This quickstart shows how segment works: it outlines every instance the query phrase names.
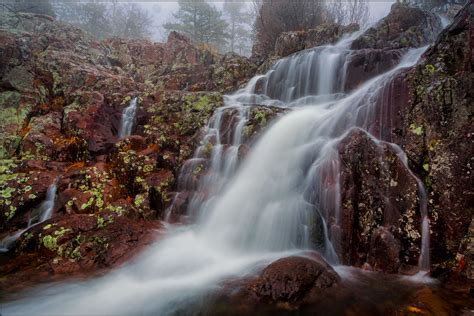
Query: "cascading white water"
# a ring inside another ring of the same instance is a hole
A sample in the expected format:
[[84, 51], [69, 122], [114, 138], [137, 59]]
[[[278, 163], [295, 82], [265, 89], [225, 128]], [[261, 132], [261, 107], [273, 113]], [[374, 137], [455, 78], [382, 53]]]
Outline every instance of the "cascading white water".
[[123, 110], [119, 134], [119, 138], [123, 138], [128, 136], [131, 135], [137, 109], [137, 101], [138, 101], [137, 97], [133, 97], [128, 106]]
[[48, 188], [45, 200], [44, 200], [36, 210], [32, 211], [26, 228], [19, 230], [14, 233], [3, 238], [0, 242], [0, 252], [8, 252], [22, 234], [31, 228], [51, 218], [54, 207], [54, 203], [56, 195], [57, 187], [57, 179]]
[[[329, 65], [338, 65], [325, 70], [321, 68], [310, 75], [316, 85], [300, 90], [299, 82], [306, 82], [308, 74], [302, 71], [322, 62], [315, 56], [308, 58], [303, 53], [302, 67], [298, 67], [297, 57], [293, 56], [280, 62], [267, 75], [254, 78], [246, 88], [226, 98], [226, 107], [217, 111], [200, 148], [189, 164], [183, 167], [183, 173], [193, 170], [204, 155], [211, 155], [209, 176], [204, 176], [199, 185], [211, 185], [217, 187], [190, 207], [199, 211], [196, 224], [185, 227], [171, 227], [167, 238], [155, 244], [135, 262], [103, 278], [69, 286], [59, 286], [43, 291], [43, 298], [37, 293], [35, 298], [8, 303], [4, 307], [5, 316], [11, 313], [101, 313], [123, 315], [149, 312], [161, 315], [173, 314], [181, 306], [215, 288], [221, 280], [231, 277], [242, 277], [268, 262], [312, 246], [321, 246], [329, 261], [337, 261], [325, 224], [327, 218], [331, 220], [332, 230], [339, 225], [340, 188], [332, 182], [330, 186], [325, 181], [334, 181], [334, 175], [328, 177], [328, 173], [338, 173], [338, 143], [354, 128], [368, 129], [370, 118], [376, 114], [376, 94], [400, 69], [413, 66], [425, 49], [411, 50], [395, 69], [369, 81], [346, 97], [312, 98], [313, 105], [295, 109], [277, 121], [260, 139], [234, 174], [242, 126], [247, 118], [245, 104], [258, 100], [266, 102], [276, 96], [287, 106], [299, 105], [298, 100], [307, 105], [312, 93], [337, 94], [345, 74], [338, 74], [347, 46], [347, 40], [334, 46], [329, 46], [319, 50], [318, 56], [331, 58]], [[239, 112], [239, 121], [235, 125], [231, 147], [226, 149], [221, 146], [219, 128], [222, 123], [222, 113], [230, 107]], [[322, 214], [324, 245], [312, 245], [308, 228], [318, 214]], [[290, 84], [276, 89], [272, 82], [278, 78], [281, 69], [287, 62], [294, 64], [286, 69]], [[266, 81], [264, 93], [254, 93], [260, 80]], [[184, 176], [179, 185], [185, 190], [189, 184]], [[331, 84], [319, 83], [326, 78], [338, 78]], [[214, 143], [210, 154], [207, 145], [212, 138]]]

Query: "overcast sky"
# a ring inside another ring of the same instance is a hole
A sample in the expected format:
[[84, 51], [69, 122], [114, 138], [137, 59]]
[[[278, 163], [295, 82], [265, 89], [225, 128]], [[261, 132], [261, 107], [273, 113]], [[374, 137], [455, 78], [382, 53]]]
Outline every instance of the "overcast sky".
[[[178, 10], [178, 5], [177, 1], [155, 1], [151, 0], [149, 1], [135, 1], [148, 10], [155, 17], [154, 26], [155, 31], [153, 35], [153, 40], [158, 41], [164, 41], [164, 31], [161, 25], [165, 23], [173, 20], [172, 14]], [[391, 6], [396, 0], [369, 0], [370, 22], [374, 22], [387, 15]], [[209, 1], [218, 7], [222, 7], [223, 1]], [[250, 8], [252, 1], [241, 1], [248, 4], [249, 8]]]

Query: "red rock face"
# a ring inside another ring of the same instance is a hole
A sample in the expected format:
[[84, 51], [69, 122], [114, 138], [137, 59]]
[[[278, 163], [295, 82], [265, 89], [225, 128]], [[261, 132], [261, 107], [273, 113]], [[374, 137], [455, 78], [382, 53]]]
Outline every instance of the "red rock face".
[[337, 286], [339, 282], [339, 277], [329, 265], [324, 260], [321, 256], [315, 253], [311, 253], [309, 257], [289, 257], [277, 260], [265, 268], [260, 277], [253, 281], [248, 286], [248, 292], [259, 301], [277, 303], [289, 303], [296, 306], [300, 304], [313, 302], [319, 299], [326, 289]]
[[[341, 227], [332, 232], [336, 240], [335, 246], [340, 257], [345, 264], [360, 266], [369, 261], [376, 263], [381, 259], [385, 260], [387, 264], [376, 264], [375, 268], [385, 271], [397, 273], [401, 263], [416, 265], [420, 252], [421, 238], [420, 227], [421, 223], [420, 204], [417, 182], [392, 147], [384, 143], [378, 143], [362, 130], [355, 129], [344, 138], [339, 146], [341, 165]], [[393, 241], [393, 245], [389, 245], [388, 240]]]
[[[223, 104], [221, 92], [233, 90], [253, 74], [255, 67], [246, 58], [234, 55], [220, 56], [195, 45], [188, 39], [176, 33], [171, 33], [166, 43], [155, 43], [145, 40], [129, 40], [113, 39], [99, 42], [75, 27], [57, 23], [44, 17], [24, 14], [24, 24], [6, 18], [5, 22], [10, 28], [0, 30], [1, 47], [0, 68], [0, 115], [6, 118], [0, 124], [0, 165], [2, 174], [0, 181], [0, 239], [25, 227], [31, 214], [43, 199], [48, 186], [59, 176], [57, 197], [52, 218], [24, 234], [7, 256], [2, 256], [0, 272], [5, 277], [0, 281], [2, 288], [9, 288], [16, 283], [20, 287], [27, 286], [28, 281], [35, 282], [75, 275], [117, 265], [151, 241], [176, 188], [176, 179], [183, 162], [191, 156], [201, 130], [215, 109]], [[131, 136], [123, 140], [118, 139], [122, 112], [133, 97], [138, 97], [138, 109]]]

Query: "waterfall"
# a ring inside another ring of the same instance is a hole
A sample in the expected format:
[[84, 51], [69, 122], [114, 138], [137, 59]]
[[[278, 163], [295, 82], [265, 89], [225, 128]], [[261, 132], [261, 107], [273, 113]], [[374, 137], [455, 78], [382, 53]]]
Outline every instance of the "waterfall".
[[123, 138], [128, 136], [131, 135], [137, 109], [137, 97], [133, 97], [128, 106], [124, 109], [122, 114], [121, 123], [119, 134], [119, 138]]
[[[350, 37], [335, 45], [305, 51], [282, 60], [265, 75], [253, 78], [245, 88], [225, 98], [225, 106], [216, 112], [194, 157], [184, 165], [179, 180], [179, 190], [185, 191], [197, 188], [198, 193], [192, 196], [188, 210], [195, 219], [195, 224], [186, 226], [170, 226], [167, 238], [154, 244], [133, 263], [106, 276], [95, 280], [50, 288], [32, 298], [5, 304], [4, 313], [66, 313], [127, 314], [148, 313], [167, 315], [176, 313], [182, 305], [199, 299], [225, 279], [244, 277], [273, 260], [311, 248], [319, 248], [330, 262], [337, 263], [338, 258], [332, 245], [338, 241], [328, 237], [340, 226], [339, 142], [356, 127], [368, 131], [372, 120], [377, 114], [377, 95], [400, 70], [414, 65], [426, 48], [410, 50], [396, 68], [368, 81], [350, 94], [343, 95], [345, 61]], [[292, 108], [291, 112], [279, 119], [263, 134], [237, 168], [239, 147], [242, 143], [242, 129], [248, 117], [248, 103], [275, 104]], [[323, 244], [314, 244], [310, 237], [310, 226], [318, 219], [322, 226]], [[228, 111], [233, 111], [237, 119], [231, 123], [231, 132], [222, 133], [223, 118]], [[208, 170], [197, 183], [193, 175], [200, 164], [208, 164]]]
[[0, 252], [8, 252], [14, 245], [17, 239], [25, 232], [31, 228], [51, 218], [54, 207], [54, 203], [56, 195], [57, 185], [57, 178], [48, 188], [45, 200], [41, 203], [39, 207], [31, 212], [30, 217], [28, 221], [27, 227], [19, 230], [14, 233], [3, 238], [0, 242]]

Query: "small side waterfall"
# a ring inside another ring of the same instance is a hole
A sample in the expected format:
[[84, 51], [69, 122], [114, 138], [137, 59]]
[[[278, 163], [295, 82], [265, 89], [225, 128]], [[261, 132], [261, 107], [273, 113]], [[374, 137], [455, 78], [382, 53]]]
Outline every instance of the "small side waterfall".
[[23, 229], [17, 230], [14, 234], [4, 237], [0, 242], [0, 252], [6, 252], [10, 250], [15, 243], [21, 236], [25, 232], [31, 228], [51, 218], [53, 214], [55, 200], [57, 188], [57, 178], [48, 188], [45, 200], [41, 203], [39, 207], [31, 212], [27, 227]]
[[118, 133], [119, 138], [123, 138], [128, 136], [131, 135], [137, 109], [137, 105], [138, 99], [137, 97], [133, 97], [128, 106], [123, 110], [119, 134]]

